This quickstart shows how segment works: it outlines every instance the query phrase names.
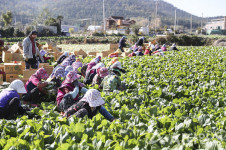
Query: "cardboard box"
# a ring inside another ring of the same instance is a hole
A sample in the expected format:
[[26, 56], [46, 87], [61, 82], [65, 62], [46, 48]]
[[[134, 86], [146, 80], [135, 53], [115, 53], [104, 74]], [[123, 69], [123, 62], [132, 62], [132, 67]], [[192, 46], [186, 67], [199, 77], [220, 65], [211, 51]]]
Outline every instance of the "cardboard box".
[[5, 63], [4, 65], [4, 69], [6, 74], [23, 74], [22, 65], [18, 63]]
[[45, 67], [46, 72], [47, 70], [48, 75], [51, 75], [53, 71], [53, 66], [47, 66], [49, 67]]
[[84, 59], [86, 56], [87, 58], [87, 53], [81, 49], [77, 52], [77, 55], [82, 55]]
[[11, 78], [16, 79], [18, 78], [18, 74], [6, 74], [6, 82], [10, 82], [10, 80]]
[[98, 52], [88, 52], [88, 55], [92, 55], [96, 56], [96, 53]]
[[22, 54], [23, 53], [23, 49], [22, 44], [23, 43], [19, 42], [18, 43], [13, 45], [10, 49], [7, 50], [12, 53], [17, 53]]
[[58, 47], [53, 47], [52, 50], [57, 53], [61, 52], [61, 49]]
[[39, 66], [39, 68], [44, 68], [49, 66], [49, 63], [40, 63]]
[[4, 64], [0, 64], [0, 69], [3, 73], [4, 71]]
[[2, 54], [2, 60], [4, 63], [8, 63], [13, 60], [13, 54], [11, 52], [7, 51], [3, 51]]
[[118, 49], [118, 44], [110, 44], [110, 50], [114, 52], [115, 51]]
[[96, 53], [96, 56], [107, 57], [109, 56], [107, 55], [111, 54], [107, 51], [103, 51], [99, 53]]
[[[15, 61], [17, 62], [16, 63], [23, 65], [22, 66], [22, 70], [25, 70], [25, 65], [26, 67], [25, 62], [26, 61]], [[10, 63], [15, 63], [14, 61], [10, 61]]]
[[23, 61], [23, 55], [19, 53], [14, 53], [12, 54], [13, 56], [12, 60], [15, 61]]
[[0, 85], [4, 84], [3, 83], [3, 74], [0, 74]]
[[32, 75], [38, 70], [36, 69], [32, 69], [30, 70], [24, 70], [23, 73], [23, 78], [29, 79], [31, 75]]

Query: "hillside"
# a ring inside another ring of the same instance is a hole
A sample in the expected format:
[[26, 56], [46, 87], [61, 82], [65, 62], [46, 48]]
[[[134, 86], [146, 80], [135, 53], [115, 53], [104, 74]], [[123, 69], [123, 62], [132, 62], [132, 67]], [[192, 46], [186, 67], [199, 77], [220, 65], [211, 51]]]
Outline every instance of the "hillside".
[[[14, 17], [14, 21], [25, 23], [30, 22], [36, 19], [39, 14], [41, 13], [44, 8], [48, 9], [52, 17], [55, 17], [59, 15], [64, 16], [63, 24], [89, 24], [90, 22], [86, 22], [78, 21], [78, 19], [91, 18], [91, 23], [100, 24], [102, 23], [102, 13], [103, 7], [102, 0], [50, 0], [2, 0], [0, 7], [0, 13], [5, 12], [8, 10], [12, 10]], [[105, 0], [106, 16], [107, 17], [114, 15], [117, 16], [123, 16], [126, 18], [141, 18], [146, 19], [150, 16], [152, 22], [155, 17], [155, 8], [156, 6], [154, 0]], [[162, 24], [167, 25], [173, 25], [174, 19], [175, 7], [167, 2], [160, 1], [158, 5], [158, 15], [162, 20]], [[177, 11], [178, 23], [185, 26], [189, 28], [190, 26], [190, 18], [191, 14], [179, 9]], [[200, 22], [200, 18], [193, 16], [193, 27], [199, 26]]]

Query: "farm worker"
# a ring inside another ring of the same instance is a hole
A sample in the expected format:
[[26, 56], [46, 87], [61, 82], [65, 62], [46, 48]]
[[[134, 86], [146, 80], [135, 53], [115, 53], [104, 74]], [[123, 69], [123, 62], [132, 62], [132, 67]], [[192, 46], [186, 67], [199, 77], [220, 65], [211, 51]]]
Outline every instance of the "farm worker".
[[97, 56], [96, 58], [92, 59], [90, 63], [95, 62], [96, 64], [100, 62], [101, 60], [101, 56]]
[[67, 66], [65, 69], [64, 76], [66, 77], [69, 72], [72, 71], [73, 71], [73, 67], [71, 66]]
[[79, 118], [82, 118], [87, 115], [88, 117], [88, 118], [92, 119], [92, 117], [96, 115], [98, 111], [108, 120], [112, 122], [114, 119], [114, 118], [104, 107], [105, 102], [101, 96], [100, 92], [98, 90], [94, 89], [91, 89], [87, 91], [82, 99], [77, 103], [73, 105], [65, 112], [64, 116], [68, 118], [73, 115], [74, 115]]
[[114, 70], [112, 71], [114, 72], [117, 74], [119, 72], [117, 71], [116, 72], [114, 71], [116, 70], [120, 70], [119, 71], [125, 73], [126, 72], [123, 68], [122, 70], [121, 62], [118, 61], [118, 58], [114, 58], [110, 63], [109, 66], [110, 64], [109, 68], [110, 70]]
[[166, 45], [164, 43], [161, 48], [163, 51], [167, 51]]
[[119, 57], [122, 53], [123, 52], [119, 49], [116, 50], [116, 51], [108, 55], [108, 57], [112, 57], [111, 58], [115, 57]]
[[152, 43], [151, 45], [151, 51], [154, 52], [155, 51], [155, 47]]
[[155, 47], [155, 51], [159, 50], [160, 49], [161, 49], [158, 43], [157, 45], [156, 43]]
[[44, 60], [42, 56], [41, 56], [38, 48], [35, 42], [35, 40], [37, 36], [37, 31], [31, 31], [29, 35], [23, 40], [23, 56], [25, 61], [26, 67], [26, 69], [31, 69], [29, 68], [36, 69], [38, 68], [38, 64], [37, 57], [38, 55], [43, 63], [44, 61]]
[[97, 70], [97, 73], [94, 77], [92, 82], [92, 86], [94, 86], [96, 84], [100, 87], [98, 88], [103, 88], [99, 85], [101, 85], [101, 83], [105, 77], [109, 74], [108, 71], [108, 69], [104, 67], [101, 67], [101, 68]]
[[75, 62], [72, 64], [73, 70], [77, 72], [78, 73], [79, 73], [78, 70], [78, 68], [82, 67], [82, 63], [80, 58], [76, 58], [76, 62]]
[[136, 55], [133, 51], [132, 53], [127, 56], [130, 57], [136, 56]]
[[25, 87], [24, 88], [24, 83], [20, 80], [14, 80], [9, 86], [8, 88], [3, 90], [0, 94], [0, 119], [13, 119], [11, 118], [18, 114], [20, 114], [19, 115], [24, 113], [25, 111], [21, 106], [20, 99], [21, 95], [27, 93]]
[[174, 45], [173, 43], [170, 49], [170, 50], [174, 50], [179, 51], [176, 47], [176, 46], [175, 42]]
[[126, 36], [124, 36], [120, 39], [119, 44], [119, 48], [123, 53], [124, 51], [124, 49], [122, 48], [126, 47], [126, 42], [125, 44], [126, 40]]
[[58, 63], [56, 64], [61, 64], [68, 56], [69, 58], [69, 53], [68, 52], [64, 52], [58, 59], [56, 62]]
[[31, 103], [33, 106], [37, 106], [37, 103], [41, 101], [40, 97], [44, 96], [44, 95], [48, 92], [42, 89], [48, 85], [48, 82], [44, 82], [41, 80], [45, 80], [48, 79], [49, 75], [48, 75], [46, 70], [43, 68], [41, 68], [37, 70], [29, 79], [26, 83], [25, 86], [25, 87], [27, 91], [29, 97], [30, 95], [30, 99], [28, 98], [27, 97], [27, 101], [31, 101]]
[[71, 55], [62, 62], [68, 61], [68, 63], [69, 61], [71, 66], [72, 64], [72, 63], [76, 61], [76, 56], [73, 54]]
[[95, 75], [96, 75], [98, 69], [105, 66], [103, 63], [98, 63], [98, 64], [91, 68], [87, 73], [85, 77], [84, 82], [86, 84], [91, 84]]
[[144, 55], [151, 55], [150, 47], [149, 47], [145, 50]]
[[138, 50], [138, 51], [135, 52], [136, 56], [143, 56], [144, 54], [142, 52], [143, 50], [141, 46]]
[[56, 97], [57, 104], [59, 111], [64, 112], [71, 106], [75, 103], [78, 102], [79, 98], [79, 92], [85, 93], [88, 90], [82, 86], [85, 86], [82, 83], [78, 82], [78, 78], [79, 79], [82, 77], [75, 72], [76, 71], [72, 71], [68, 73], [65, 80], [63, 81], [61, 86], [58, 90], [57, 99]]
[[66, 77], [65, 76], [65, 72], [64, 68], [60, 67], [61, 68], [58, 68], [54, 71], [56, 72], [53, 72], [50, 76], [51, 79], [50, 80], [56, 83], [55, 87], [53, 88], [56, 89], [60, 87], [62, 82], [62, 78]]
[[52, 57], [48, 57], [47, 55], [48, 53], [44, 50], [40, 50], [40, 55], [43, 57], [44, 61], [44, 62], [41, 61], [41, 63], [48, 63], [46, 62]]
[[56, 71], [55, 70], [58, 68], [63, 68], [64, 69], [71, 64], [70, 63], [69, 61], [63, 61], [62, 63], [58, 65], [54, 68], [52, 73]]
[[[91, 61], [91, 62], [87, 64], [87, 67], [85, 75], [86, 77], [86, 75], [89, 71], [90, 70], [97, 64], [101, 61], [101, 56], [98, 56], [92, 60]], [[93, 70], [93, 72], [94, 72], [94, 71]]]
[[143, 46], [143, 44], [145, 39], [146, 38], [142, 37], [141, 38], [140, 37], [138, 41], [137, 41], [135, 45], [138, 46]]
[[119, 77], [117, 76], [120, 76], [120, 72], [121, 73], [119, 69], [112, 69], [108, 72], [110, 72], [109, 75], [106, 76], [103, 80], [100, 86], [101, 87], [103, 87], [103, 91], [108, 92], [112, 92], [116, 90], [123, 90], [123, 84], [122, 86], [121, 81]]

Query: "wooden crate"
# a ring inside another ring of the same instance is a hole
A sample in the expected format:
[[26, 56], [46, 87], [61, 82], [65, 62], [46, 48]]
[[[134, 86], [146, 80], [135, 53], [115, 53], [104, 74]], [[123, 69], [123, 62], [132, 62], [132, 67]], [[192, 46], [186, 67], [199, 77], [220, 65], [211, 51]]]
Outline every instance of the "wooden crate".
[[4, 84], [3, 83], [3, 74], [0, 74], [0, 85]]
[[4, 66], [4, 72], [7, 74], [23, 74], [22, 65], [18, 63], [5, 63]]
[[10, 82], [11, 77], [13, 79], [17, 79], [18, 78], [18, 74], [6, 74], [6, 82]]
[[36, 69], [32, 69], [30, 70], [24, 70], [23, 73], [23, 78], [29, 79], [31, 75], [32, 75], [38, 70]]
[[13, 60], [13, 54], [12, 53], [7, 51], [3, 51], [2, 54], [2, 60], [4, 63], [8, 63]]

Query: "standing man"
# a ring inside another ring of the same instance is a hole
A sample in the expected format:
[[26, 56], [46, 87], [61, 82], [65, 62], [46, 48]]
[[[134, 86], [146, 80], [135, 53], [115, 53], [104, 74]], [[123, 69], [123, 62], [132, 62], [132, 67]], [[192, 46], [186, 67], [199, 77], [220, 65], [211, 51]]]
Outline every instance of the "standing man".
[[37, 31], [31, 31], [29, 35], [23, 40], [23, 56], [25, 61], [26, 67], [26, 69], [31, 69], [29, 68], [36, 69], [38, 68], [38, 64], [37, 57], [38, 55], [42, 61], [43, 62], [44, 62], [43, 58], [40, 54], [39, 50], [36, 44], [35, 40], [37, 37]]
[[123, 47], [126, 47], [126, 42], [125, 44], [126, 40], [126, 36], [124, 36], [120, 39], [119, 44], [119, 48], [123, 53], [124, 51]]

